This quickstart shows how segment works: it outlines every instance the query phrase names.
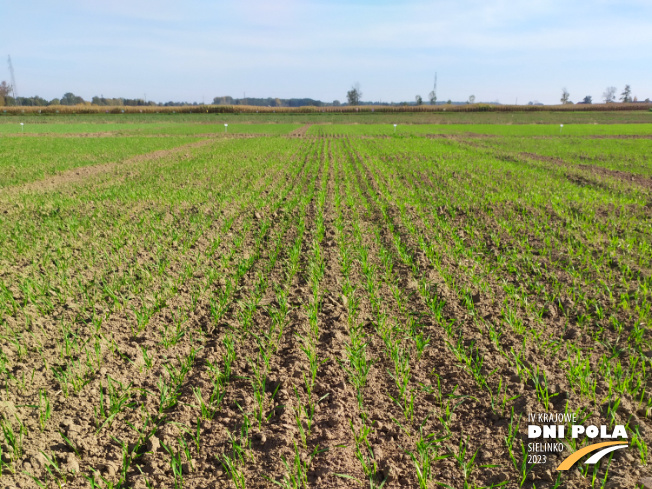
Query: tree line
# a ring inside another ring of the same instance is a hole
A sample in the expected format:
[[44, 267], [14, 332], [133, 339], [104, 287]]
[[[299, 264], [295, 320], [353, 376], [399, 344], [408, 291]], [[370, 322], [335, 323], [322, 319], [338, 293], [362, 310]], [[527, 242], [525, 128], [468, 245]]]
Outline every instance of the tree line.
[[[0, 86], [0, 106], [38, 106], [61, 105], [128, 106], [190, 106], [205, 105], [194, 102], [154, 102], [143, 99], [115, 98], [107, 98], [103, 96], [94, 96], [89, 102], [69, 91], [60, 98], [55, 98], [49, 101], [39, 96], [14, 98], [12, 88], [6, 81], [1, 81]], [[346, 104], [334, 99], [331, 103], [309, 98], [297, 98], [283, 99], [270, 97], [266, 98], [258, 98], [250, 97], [236, 98], [229, 96], [213, 97], [212, 105], [271, 107], [288, 107], [292, 108], [308, 106], [321, 107], [347, 105], [351, 106], [370, 105], [408, 105], [408, 102], [393, 103], [371, 102], [363, 102], [361, 88], [359, 83], [355, 83], [346, 94]], [[619, 100], [624, 103], [638, 102], [637, 96], [632, 96], [632, 91], [630, 85], [626, 85], [621, 94]], [[616, 103], [616, 87], [611, 86], [607, 87], [601, 98], [606, 103]], [[562, 88], [561, 104], [573, 104], [567, 89]], [[438, 102], [436, 93], [433, 89], [428, 95], [428, 100], [431, 105], [445, 102]], [[592, 96], [587, 95], [577, 104], [593, 104]], [[457, 102], [454, 104], [473, 104], [477, 98], [471, 94], [466, 102]], [[415, 95], [415, 101], [410, 104], [421, 105], [425, 102], [420, 95]], [[529, 105], [543, 105], [536, 102], [530, 102]], [[446, 104], [452, 104], [452, 100], [447, 100]], [[643, 102], [651, 102], [649, 98]]]
[[[632, 96], [632, 91], [631, 87], [628, 83], [624, 88], [619, 97], [619, 101], [623, 103], [633, 103], [640, 102], [636, 96]], [[606, 103], [616, 103], [617, 88], [613, 86], [608, 86], [602, 94], [602, 100]], [[574, 104], [570, 99], [570, 94], [565, 87], [562, 90], [562, 95], [560, 99], [562, 104]], [[577, 104], [592, 104], [593, 100], [591, 95], [587, 95]], [[647, 98], [643, 102], [649, 103], [651, 99]]]
[[[0, 106], [28, 106], [73, 105], [118, 106], [192, 106], [203, 105], [196, 102], [170, 101], [166, 102], [149, 102], [144, 99], [114, 98], [106, 98], [102, 96], [95, 96], [89, 101], [71, 92], [65, 94], [60, 98], [55, 98], [51, 100], [47, 100], [39, 96], [13, 98], [12, 93], [12, 87], [3, 80], [0, 84]], [[230, 96], [214, 97], [212, 104], [217, 105], [240, 105], [270, 107], [293, 107], [314, 106], [318, 107], [332, 105], [321, 101], [308, 98], [293, 98], [289, 99], [271, 98], [235, 98]], [[334, 101], [334, 105], [340, 105], [338, 101]]]
[[298, 98], [284, 99], [268, 97], [269, 98], [258, 98], [250, 97], [236, 98], [229, 96], [222, 96], [213, 98], [213, 105], [241, 105], [265, 107], [293, 107], [314, 106], [318, 107], [330, 105], [330, 104], [317, 100], [309, 98]]
[[[112, 98], [106, 98], [102, 96], [94, 96], [91, 101], [87, 101], [71, 92], [66, 93], [60, 98], [56, 98], [47, 100], [39, 96], [27, 97], [19, 97], [15, 98], [11, 96], [12, 88], [4, 81], [0, 83], [0, 106], [39, 106], [62, 105], [86, 105], [109, 106], [133, 106], [162, 105], [140, 99]], [[186, 105], [188, 104], [179, 102], [178, 105]]]

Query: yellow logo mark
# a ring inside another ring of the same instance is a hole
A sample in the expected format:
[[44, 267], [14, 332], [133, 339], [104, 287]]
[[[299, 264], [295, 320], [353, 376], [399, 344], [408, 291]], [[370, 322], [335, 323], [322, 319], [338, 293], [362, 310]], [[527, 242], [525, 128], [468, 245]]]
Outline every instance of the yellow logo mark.
[[[621, 442], [604, 442], [587, 446], [579, 450], [568, 457], [558, 466], [556, 470], [568, 470], [581, 458], [585, 455], [593, 452], [602, 448], [604, 449], [592, 456], [586, 463], [589, 464], [595, 464], [606, 454], [618, 449], [627, 447], [628, 444]], [[610, 448], [604, 448], [609, 446]]]

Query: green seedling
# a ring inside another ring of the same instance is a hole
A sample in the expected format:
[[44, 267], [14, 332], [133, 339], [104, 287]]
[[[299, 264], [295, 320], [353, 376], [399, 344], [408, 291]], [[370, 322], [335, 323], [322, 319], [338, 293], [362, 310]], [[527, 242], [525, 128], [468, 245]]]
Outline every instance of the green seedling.
[[164, 379], [160, 378], [157, 384], [159, 389], [159, 413], [163, 413], [168, 410], [171, 409], [177, 405], [180, 394], [179, 386], [177, 385], [173, 387]]
[[636, 426], [634, 430], [635, 432], [632, 437], [632, 445], [638, 449], [639, 456], [642, 466], [647, 466], [648, 454], [648, 446], [644, 438], [641, 434], [638, 426]]
[[239, 489], [246, 489], [246, 481], [244, 473], [245, 453], [246, 444], [243, 444], [242, 440], [235, 437], [230, 433], [228, 433], [229, 439], [232, 449], [231, 455], [223, 454], [222, 457], [215, 456], [223, 467], [235, 485]]
[[52, 408], [49, 401], [47, 394], [47, 390], [43, 389], [39, 389], [39, 424], [42, 432], [43, 430], [44, 432], [46, 424], [50, 418], [52, 414]]
[[153, 358], [149, 353], [148, 349], [144, 346], [142, 346], [141, 349], [143, 360], [147, 369], [148, 370], [152, 368], [154, 359]]
[[49, 456], [42, 451], [40, 452], [46, 460], [45, 468], [49, 475], [55, 482], [60, 489], [66, 485], [67, 477], [65, 471], [62, 471], [57, 460], [55, 455], [51, 454], [51, 456]]
[[[469, 458], [468, 447], [468, 436], [465, 441], [461, 435], [460, 437], [459, 446], [456, 454], [452, 449], [449, 448], [453, 458], [457, 461], [464, 477], [464, 488], [472, 488], [469, 482], [470, 475], [476, 467], [475, 459], [476, 459], [479, 449], [477, 449]], [[496, 465], [481, 465], [480, 468], [492, 467], [496, 467]]]
[[207, 405], [203, 398], [200, 386], [192, 388], [195, 398], [199, 404], [199, 406], [201, 413], [201, 417], [208, 420], [213, 419], [216, 413], [215, 407], [211, 401]]
[[539, 372], [539, 368], [540, 367], [536, 366], [535, 370], [532, 374], [531, 378], [534, 384], [537, 394], [538, 399], [542, 403], [546, 410], [550, 409], [551, 404], [550, 399], [558, 395], [558, 393], [550, 394], [549, 388], [547, 382], [546, 376], [544, 371]]
[[503, 378], [499, 377], [499, 383], [495, 395], [490, 388], [488, 391], [490, 396], [492, 411], [497, 412], [497, 401], [500, 400], [500, 413], [504, 415], [507, 409], [507, 405], [520, 397], [520, 395], [508, 396], [507, 391], [507, 382], [503, 383]]
[[94, 408], [95, 417], [97, 429], [96, 434], [105, 426], [110, 427], [116, 416], [128, 408], [133, 408], [137, 406], [136, 402], [132, 400], [133, 393], [131, 389], [132, 383], [125, 387], [118, 381], [107, 375], [107, 383], [105, 388], [100, 387], [100, 403], [99, 408]]
[[59, 432], [60, 436], [61, 436], [64, 441], [64, 442], [75, 454], [81, 460], [81, 456], [78, 450], [72, 442], [60, 431]]
[[181, 449], [181, 451], [184, 455], [191, 471], [195, 470], [194, 469], [192, 462], [191, 451], [190, 447], [186, 441], [183, 437], [179, 437], [178, 439], [178, 443]]
[[15, 414], [14, 416], [18, 423], [18, 429], [16, 433], [11, 422], [6, 419], [0, 420], [0, 425], [4, 438], [4, 442], [9, 449], [8, 458], [13, 462], [19, 459], [23, 454], [23, 436], [27, 434], [27, 431], [20, 419]]
[[170, 466], [174, 477], [175, 483], [175, 489], [182, 489], [183, 485], [183, 466], [181, 458], [181, 453], [178, 451], [173, 451], [172, 448], [161, 442], [161, 445], [164, 449], [170, 456]]
[[380, 488], [385, 484], [385, 479], [378, 485], [376, 484], [382, 473], [378, 471], [378, 466], [371, 444], [369, 440], [369, 436], [372, 432], [372, 428], [364, 423], [362, 425], [359, 431], [355, 429], [350, 419], [350, 426], [354, 436], [355, 444], [355, 454], [370, 485], [370, 488]]
[[306, 459], [302, 459], [299, 447], [298, 447], [295, 441], [294, 446], [294, 456], [290, 464], [284, 455], [281, 459], [286, 470], [280, 481], [272, 479], [264, 475], [263, 476], [266, 480], [275, 484], [284, 489], [306, 489], [309, 487], [308, 482], [308, 472], [313, 459], [319, 454], [329, 450], [328, 448], [324, 449], [320, 449], [317, 445]]
[[46, 489], [48, 486], [47, 479], [46, 481], [42, 481], [32, 474], [26, 471], [22, 472], [32, 479], [37, 485], [39, 487], [43, 489]]
[[414, 337], [415, 346], [417, 350], [417, 354], [416, 361], [418, 362], [423, 354], [425, 347], [429, 344], [431, 340], [430, 336], [424, 337], [423, 331]]
[[448, 436], [437, 438], [435, 434], [423, 435], [423, 425], [419, 427], [418, 439], [415, 444], [415, 450], [407, 452], [415, 466], [417, 474], [417, 479], [420, 489], [428, 489], [430, 481], [432, 480], [432, 466], [433, 462], [450, 457], [450, 454], [440, 456], [439, 453], [442, 447], [441, 442], [448, 438]]

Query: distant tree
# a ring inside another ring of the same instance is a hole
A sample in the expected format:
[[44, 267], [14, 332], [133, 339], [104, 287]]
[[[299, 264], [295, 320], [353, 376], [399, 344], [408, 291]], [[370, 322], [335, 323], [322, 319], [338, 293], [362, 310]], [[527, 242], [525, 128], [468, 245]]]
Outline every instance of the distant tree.
[[565, 87], [562, 90], [562, 96], [560, 100], [562, 104], [568, 104], [569, 102], [569, 93]]
[[445, 102], [449, 105], [453, 104], [452, 103], [452, 100], [450, 99], [447, 100], [449, 101]]
[[31, 97], [18, 97], [18, 105], [25, 106], [47, 106], [48, 102], [41, 97], [37, 96]]
[[615, 101], [616, 87], [612, 86], [610, 86], [606, 88], [605, 92], [603, 92], [603, 99], [605, 103], [611, 103]]
[[50, 105], [61, 105], [60, 99], [56, 98], [54, 98], [47, 104]]
[[630, 85], [626, 85], [622, 93], [620, 98], [621, 102], [625, 103], [632, 102], [631, 93], [631, 89]]
[[[129, 106], [141, 106], [145, 105], [145, 103], [143, 99], [124, 99], [122, 105]], [[196, 105], [198, 104], [194, 101], [192, 105]]]
[[585, 96], [582, 102], [584, 104], [592, 104], [592, 96], [588, 95], [586, 96]]
[[434, 90], [429, 93], [429, 101], [431, 105], [435, 105], [437, 100], [436, 94]]
[[75, 105], [84, 103], [84, 101], [82, 97], [74, 95], [73, 93], [69, 92], [68, 91], [61, 99], [61, 105]]
[[469, 104], [471, 104], [475, 103], [475, 97], [476, 99], [475, 95], [470, 95], [468, 101]]
[[2, 82], [0, 82], [0, 106], [3, 106], [7, 104], [7, 99], [12, 89], [11, 85], [7, 84], [6, 80]]
[[281, 107], [282, 105], [282, 103], [280, 99], [279, 98], [275, 98], [274, 101], [274, 106], [277, 107]]
[[362, 94], [359, 83], [356, 82], [351, 89], [347, 93], [347, 98], [348, 104], [356, 106], [360, 104], [360, 99], [361, 101]]
[[421, 96], [420, 95], [416, 95], [415, 97], [416, 105], [421, 105], [423, 104], [423, 100]]
[[0, 96], [8, 96], [11, 91], [12, 87], [6, 81], [2, 81], [1, 83], [0, 81]]
[[234, 101], [233, 97], [229, 96], [224, 96], [222, 97], [215, 97], [213, 100], [213, 104], [216, 105], [234, 105]]
[[340, 106], [341, 104], [339, 100], [334, 100], [332, 104], [334, 106]]
[[634, 103], [638, 102], [638, 97], [636, 96], [633, 97], [633, 101]]

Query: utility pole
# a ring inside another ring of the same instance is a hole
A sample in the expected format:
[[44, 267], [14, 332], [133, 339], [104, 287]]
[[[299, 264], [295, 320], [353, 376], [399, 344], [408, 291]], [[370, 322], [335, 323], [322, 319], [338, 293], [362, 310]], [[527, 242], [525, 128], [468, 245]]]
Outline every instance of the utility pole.
[[437, 72], [435, 72], [434, 82], [433, 87], [433, 91], [431, 91], [429, 95], [430, 103], [434, 105], [436, 104], [437, 98]]
[[8, 64], [11, 80], [13, 96], [16, 105], [20, 105], [18, 98], [18, 94], [17, 92], [15, 78], [14, 71], [10, 55], [8, 57]]

